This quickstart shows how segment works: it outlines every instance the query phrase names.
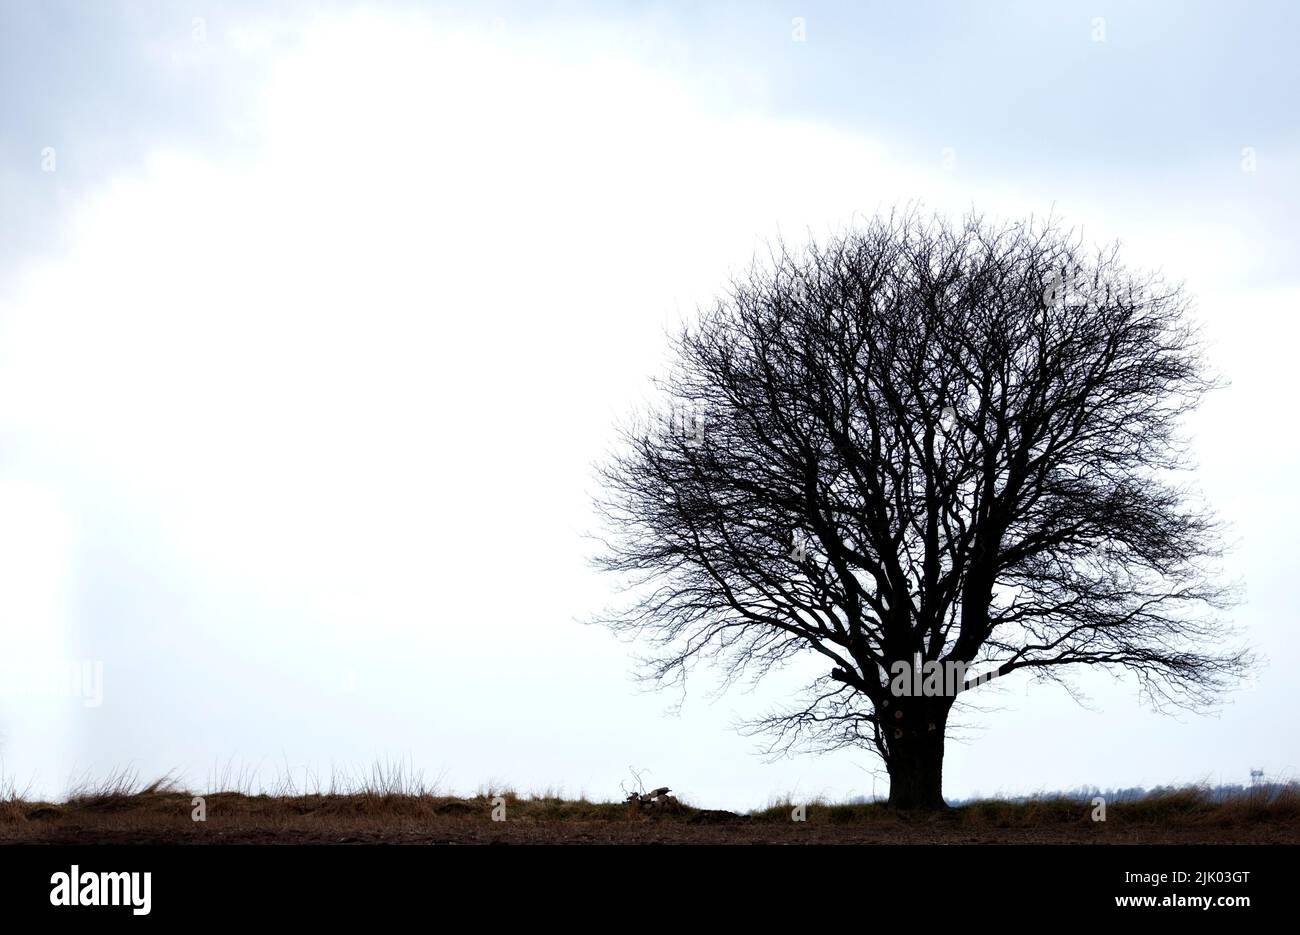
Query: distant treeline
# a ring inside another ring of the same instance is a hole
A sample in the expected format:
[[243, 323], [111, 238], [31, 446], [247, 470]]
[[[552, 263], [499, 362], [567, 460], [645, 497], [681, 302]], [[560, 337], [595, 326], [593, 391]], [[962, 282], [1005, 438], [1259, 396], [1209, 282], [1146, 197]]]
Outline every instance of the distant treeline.
[[[1108, 803], [1135, 801], [1150, 798], [1195, 792], [1204, 800], [1214, 802], [1228, 801], [1248, 796], [1270, 801], [1285, 793], [1294, 795], [1300, 791], [1300, 783], [1291, 782], [1263, 782], [1249, 785], [1235, 784], [1178, 786], [1132, 787], [1117, 789], [1103, 789], [1093, 786], [1082, 786], [1074, 789], [1008, 797], [1005, 801], [1020, 802], [1047, 799], [1060, 799], [1087, 802], [1098, 797], [1104, 798]], [[969, 804], [987, 799], [986, 795], [951, 801], [953, 805]]]
[[[1118, 789], [1083, 786], [1068, 790], [1044, 791], [1031, 794], [1011, 796], [997, 795], [976, 795], [966, 798], [948, 798], [949, 805], [959, 806], [994, 800], [1012, 803], [1021, 803], [1049, 800], [1089, 802], [1098, 797], [1104, 798], [1108, 803], [1131, 802], [1151, 798], [1194, 793], [1199, 800], [1210, 802], [1223, 802], [1248, 797], [1270, 802], [1285, 794], [1292, 796], [1300, 795], [1300, 781], [1264, 782], [1254, 784], [1188, 785], [1181, 786], [1165, 785], [1150, 788], [1132, 787]], [[871, 797], [856, 796], [849, 800], [850, 804], [870, 803]]]

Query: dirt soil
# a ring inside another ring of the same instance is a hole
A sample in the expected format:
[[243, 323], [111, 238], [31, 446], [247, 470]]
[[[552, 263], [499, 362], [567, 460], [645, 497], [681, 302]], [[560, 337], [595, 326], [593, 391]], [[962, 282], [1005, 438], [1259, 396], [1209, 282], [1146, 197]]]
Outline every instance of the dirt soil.
[[523, 799], [506, 801], [505, 821], [492, 821], [493, 804], [490, 800], [422, 797], [314, 796], [287, 798], [219, 794], [206, 797], [206, 821], [193, 821], [192, 796], [170, 793], [60, 804], [9, 802], [0, 804], [0, 843], [323, 844], [901, 844], [1027, 843], [1110, 844], [1300, 843], [1300, 812], [1290, 806], [1253, 808], [1180, 802], [1152, 805], [1112, 806], [1105, 822], [1091, 821], [1091, 809], [1076, 803], [993, 803], [961, 807], [943, 815], [909, 816], [889, 812], [879, 806], [807, 806], [806, 821], [793, 821], [786, 805], [748, 816], [679, 806], [667, 814], [643, 814], [622, 804]]
[[811, 825], [804, 827], [741, 826], [700, 828], [681, 825], [613, 825], [603, 822], [573, 822], [507, 825], [499, 828], [485, 828], [469, 822], [440, 821], [422, 827], [238, 828], [197, 830], [181, 827], [54, 827], [40, 833], [13, 836], [0, 834], [0, 843], [95, 844], [637, 844], [1022, 844], [1071, 844], [1100, 843], [1115, 844], [1300, 843], [1297, 834], [1232, 829], [1216, 832], [1193, 832], [1185, 829], [1133, 828], [1116, 833], [1079, 834], [1057, 829], [990, 829], [979, 833], [966, 829], [856, 827]]

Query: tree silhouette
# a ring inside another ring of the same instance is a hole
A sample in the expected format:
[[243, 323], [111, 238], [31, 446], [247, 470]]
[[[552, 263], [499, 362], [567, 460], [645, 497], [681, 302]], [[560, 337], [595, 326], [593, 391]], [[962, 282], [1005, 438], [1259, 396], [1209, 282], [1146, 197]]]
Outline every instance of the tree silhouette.
[[610, 529], [596, 564], [626, 578], [628, 600], [600, 621], [651, 646], [645, 675], [675, 683], [700, 659], [719, 664], [725, 682], [760, 677], [799, 654], [821, 653], [828, 667], [801, 701], [752, 725], [771, 734], [775, 751], [863, 746], [880, 753], [889, 774], [891, 806], [941, 808], [944, 740], [956, 696], [986, 679], [1020, 671], [1058, 681], [1068, 666], [1089, 665], [1136, 673], [1143, 695], [1158, 708], [1209, 704], [1252, 664], [1221, 617], [1233, 594], [1216, 581], [1217, 521], [1178, 480], [1189, 465], [1178, 424], [1212, 386], [1182, 288], [1121, 266], [1116, 248], [1092, 251], [1052, 224], [993, 225], [975, 216], [956, 224], [906, 213], [879, 218], [845, 235], [793, 254], [783, 248], [733, 281], [725, 297], [673, 338], [676, 364], [659, 386], [663, 399], [620, 431], [620, 446], [600, 468], [604, 490], [597, 503]]

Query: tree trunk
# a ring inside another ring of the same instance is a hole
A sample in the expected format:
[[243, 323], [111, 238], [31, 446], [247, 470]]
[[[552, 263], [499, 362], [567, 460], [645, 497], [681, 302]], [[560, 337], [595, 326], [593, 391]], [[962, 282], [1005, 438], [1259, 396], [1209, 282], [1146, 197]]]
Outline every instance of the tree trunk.
[[891, 808], [911, 810], [942, 810], [947, 808], [942, 793], [942, 770], [947, 710], [910, 711], [914, 716], [906, 719], [907, 726], [898, 726], [893, 729], [887, 743], [888, 754], [886, 765], [891, 780], [888, 803]]

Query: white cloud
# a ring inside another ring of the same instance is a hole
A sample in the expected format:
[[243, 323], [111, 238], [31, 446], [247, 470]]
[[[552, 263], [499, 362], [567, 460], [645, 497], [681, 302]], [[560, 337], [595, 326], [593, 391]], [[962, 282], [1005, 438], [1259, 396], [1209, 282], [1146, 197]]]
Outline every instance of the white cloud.
[[[159, 644], [158, 630], [85, 606], [82, 627], [112, 630], [122, 652], [116, 668], [144, 678], [109, 681], [99, 756], [154, 756], [160, 769], [237, 753], [317, 761], [402, 753], [416, 744], [462, 788], [508, 771], [521, 785], [589, 781], [607, 795], [645, 750], [667, 758], [710, 802], [742, 804], [794, 785], [807, 763], [758, 770], [747, 743], [727, 735], [727, 712], [703, 708], [681, 723], [656, 718], [663, 701], [631, 696], [624, 648], [571, 623], [606, 600], [605, 586], [583, 567], [591, 461], [605, 448], [609, 425], [659, 366], [664, 321], [704, 301], [767, 235], [821, 233], [880, 207], [921, 197], [935, 208], [978, 207], [1006, 215], [1047, 207], [1007, 186], [974, 191], [939, 167], [907, 165], [876, 141], [815, 123], [721, 114], [701, 104], [695, 88], [621, 50], [610, 34], [447, 29], [422, 17], [321, 18], [277, 56], [256, 117], [261, 148], [254, 157], [219, 163], [190, 153], [158, 151], [145, 170], [92, 195], [78, 213], [73, 247], [29, 278], [0, 318], [0, 422], [7, 434], [72, 466], [67, 496], [88, 510], [110, 497], [117, 515], [150, 517], [168, 561], [142, 573], [156, 587], [179, 566], [192, 597], [173, 646]], [[141, 723], [150, 693], [187, 692], [170, 718]], [[821, 768], [846, 790], [862, 778], [842, 757]], [[1197, 237], [1172, 252], [1201, 266]], [[689, 761], [703, 750], [720, 757], [708, 770]], [[250, 31], [239, 47], [269, 48]]]

